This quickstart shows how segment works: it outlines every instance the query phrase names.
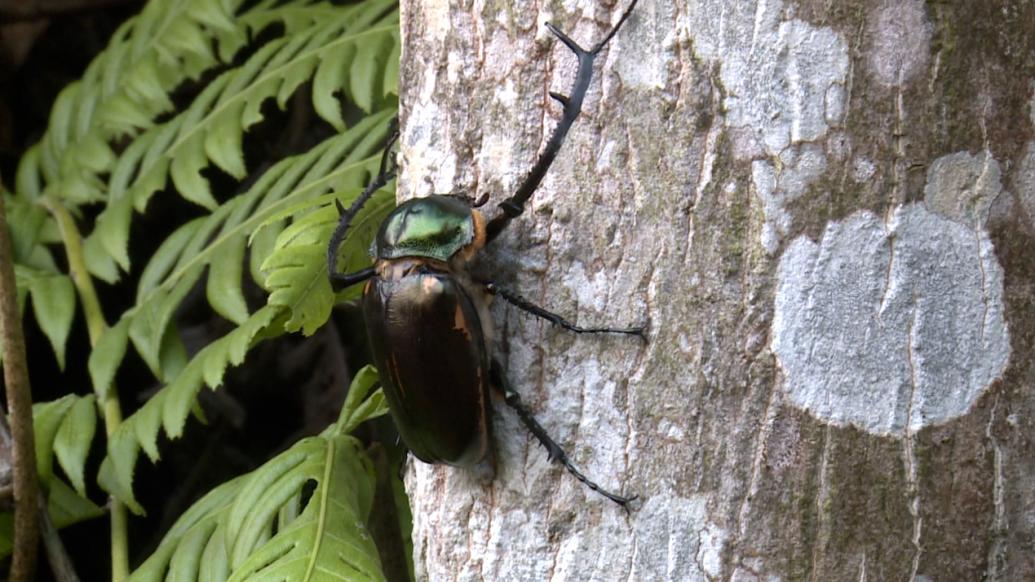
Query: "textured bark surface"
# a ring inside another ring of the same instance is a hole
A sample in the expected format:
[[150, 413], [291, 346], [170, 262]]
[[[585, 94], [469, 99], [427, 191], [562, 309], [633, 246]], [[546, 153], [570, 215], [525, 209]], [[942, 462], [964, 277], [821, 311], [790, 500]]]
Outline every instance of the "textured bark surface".
[[[497, 479], [486, 484], [470, 471], [412, 463], [407, 478], [415, 519], [414, 539], [418, 576], [434, 580], [1021, 580], [1035, 578], [1035, 365], [1035, 96], [1035, 3], [1021, 0], [974, 2], [767, 0], [644, 0], [601, 58], [582, 115], [527, 212], [488, 251], [482, 267], [494, 280], [583, 324], [651, 322], [649, 345], [624, 337], [576, 337], [502, 304], [495, 305], [498, 348], [512, 382], [579, 466], [606, 487], [642, 496], [639, 507], [628, 515], [553, 465], [500, 401], [496, 402]], [[560, 114], [547, 91], [567, 92], [576, 62], [542, 25], [551, 20], [585, 46], [601, 38], [626, 3], [596, 0], [537, 3], [415, 0], [403, 1], [402, 196], [459, 191], [493, 194], [487, 210], [514, 191]]]

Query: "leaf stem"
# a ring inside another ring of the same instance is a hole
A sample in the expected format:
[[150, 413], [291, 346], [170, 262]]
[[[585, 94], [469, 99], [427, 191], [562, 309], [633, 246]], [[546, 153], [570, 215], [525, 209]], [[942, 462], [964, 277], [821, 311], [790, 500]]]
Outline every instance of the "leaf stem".
[[18, 305], [13, 265], [13, 253], [8, 231], [5, 205], [3, 197], [4, 189], [0, 186], [0, 342], [3, 352], [3, 370], [13, 446], [14, 537], [9, 578], [12, 582], [26, 582], [33, 579], [36, 564], [39, 533], [38, 499], [39, 489], [35, 455], [32, 408], [25, 344]]
[[[81, 235], [70, 212], [58, 201], [46, 195], [42, 200], [42, 204], [56, 220], [66, 252], [70, 274], [77, 289], [86, 319], [91, 347], [95, 347], [108, 327], [96, 290], [86, 266]], [[112, 582], [123, 582], [129, 575], [128, 557], [128, 517], [125, 505], [110, 495]], [[122, 421], [122, 413], [116, 390], [110, 389], [104, 399], [98, 398], [107, 435], [110, 439]]]

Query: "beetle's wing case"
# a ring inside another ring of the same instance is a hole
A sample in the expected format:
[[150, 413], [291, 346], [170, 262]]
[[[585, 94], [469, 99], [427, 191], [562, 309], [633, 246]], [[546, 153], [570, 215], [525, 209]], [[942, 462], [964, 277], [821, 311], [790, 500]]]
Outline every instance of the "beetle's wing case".
[[489, 359], [477, 299], [472, 298], [462, 282], [450, 272], [447, 266], [423, 259], [380, 261], [377, 275], [369, 282], [364, 294], [364, 311], [373, 354], [393, 417], [405, 444], [420, 460], [462, 466], [477, 465], [485, 461], [492, 465], [491, 425], [488, 399]]

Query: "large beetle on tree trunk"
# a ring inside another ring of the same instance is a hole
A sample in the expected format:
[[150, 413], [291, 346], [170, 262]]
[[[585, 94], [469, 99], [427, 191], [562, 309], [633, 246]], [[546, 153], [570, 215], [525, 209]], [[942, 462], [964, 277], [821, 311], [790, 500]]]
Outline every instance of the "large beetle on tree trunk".
[[594, 59], [621, 27], [636, 4], [634, 0], [614, 27], [592, 50], [585, 50], [551, 24], [546, 25], [578, 58], [578, 69], [570, 97], [551, 93], [563, 106], [562, 117], [541, 154], [515, 194], [500, 204], [498, 214], [488, 221], [478, 209], [485, 202], [457, 195], [434, 195], [407, 201], [395, 209], [381, 224], [372, 248], [374, 266], [348, 275], [337, 272], [338, 251], [352, 220], [373, 193], [394, 177], [397, 170], [390, 154], [399, 132], [394, 128], [384, 150], [378, 175], [347, 210], [339, 205], [340, 221], [329, 243], [327, 258], [330, 278], [337, 289], [365, 282], [362, 303], [373, 354], [393, 418], [405, 445], [423, 462], [483, 467], [491, 474], [495, 464], [491, 436], [490, 388], [502, 391], [505, 401], [555, 460], [590, 488], [625, 507], [634, 498], [609, 492], [592, 482], [573, 466], [564, 450], [548, 436], [507, 381], [500, 363], [488, 353], [493, 330], [487, 306], [496, 295], [524, 310], [577, 333], [623, 333], [644, 337], [644, 326], [625, 328], [582, 328], [487, 281], [475, 279], [468, 271], [468, 264], [485, 245], [491, 243], [512, 220], [523, 213], [525, 203], [537, 189], [579, 113], [592, 76]]

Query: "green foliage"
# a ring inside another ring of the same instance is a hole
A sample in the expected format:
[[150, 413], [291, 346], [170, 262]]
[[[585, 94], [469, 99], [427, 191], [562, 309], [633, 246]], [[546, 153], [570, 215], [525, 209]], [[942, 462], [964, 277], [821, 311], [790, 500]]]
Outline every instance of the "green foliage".
[[59, 366], [63, 369], [65, 365], [65, 347], [75, 314], [76, 300], [73, 283], [68, 276], [51, 271], [33, 268], [25, 265], [17, 265], [15, 270], [16, 282], [19, 292], [19, 304], [24, 304], [25, 294], [31, 295], [34, 317], [53, 347]]
[[[155, 0], [122, 26], [80, 80], [66, 88], [55, 102], [46, 134], [21, 160], [9, 205], [20, 301], [31, 299], [32, 312], [62, 367], [69, 338], [81, 292], [59, 265], [71, 264], [105, 282], [136, 281], [135, 300], [95, 342], [87, 364], [95, 395], [65, 398], [37, 406], [39, 472], [50, 489], [51, 512], [60, 525], [101, 511], [84, 497], [88, 478], [139, 513], [145, 511], [133, 496], [133, 473], [142, 449], [152, 462], [160, 462], [159, 436], [180, 437], [203, 386], [218, 389], [229, 366], [241, 365], [257, 342], [288, 333], [312, 334], [326, 322], [336, 301], [355, 299], [355, 289], [335, 296], [326, 277], [326, 243], [337, 221], [336, 200], [348, 206], [376, 170], [390, 121], [396, 111], [400, 46], [396, 0], [364, 0], [343, 6], [309, 0]], [[324, 568], [341, 571], [344, 559], [369, 579], [380, 578], [376, 552], [360, 526], [370, 507], [370, 465], [348, 433], [359, 420], [384, 413], [380, 392], [368, 399], [352, 401], [335, 431], [301, 442], [260, 469], [217, 488], [182, 518], [143, 570], [172, 579], [194, 579], [198, 563], [216, 578], [246, 579], [248, 573], [290, 572], [286, 579], [320, 579]], [[303, 99], [333, 133], [302, 151], [259, 166], [246, 154], [249, 134], [264, 118], [264, 104], [273, 103], [283, 111]], [[133, 350], [163, 386], [108, 436], [106, 454], [96, 477], [86, 462], [100, 407], [114, 393], [119, 367]], [[131, 263], [134, 223], [154, 198], [174, 195], [197, 206], [196, 218], [177, 226], [142, 266]], [[176, 328], [176, 314], [192, 290], [203, 285], [208, 306], [235, 326], [228, 333], [189, 356]], [[352, 271], [369, 265], [368, 249], [375, 230], [394, 203], [391, 190], [379, 191], [358, 216], [340, 250], [339, 266]], [[67, 208], [85, 236], [72, 238], [44, 208]], [[219, 170], [240, 184], [234, 192], [220, 191], [209, 178]], [[355, 380], [364, 396], [374, 379], [368, 370]], [[245, 294], [249, 286], [267, 293], [264, 306]], [[54, 477], [54, 458], [70, 482]], [[301, 495], [303, 485], [316, 482], [312, 496]]]
[[[359, 441], [346, 434], [365, 420], [386, 414], [387, 408], [380, 390], [367, 397], [376, 382], [376, 373], [368, 367], [361, 371], [353, 382], [338, 422], [319, 436], [303, 440], [254, 471], [216, 487], [180, 517], [151, 556], [130, 576], [132, 581], [217, 581], [274, 580], [293, 581], [338, 580], [383, 580], [377, 551], [364, 525], [373, 503], [374, 478], [371, 462], [361, 450]], [[304, 489], [315, 483], [310, 494]]]
[[[48, 508], [52, 520], [58, 528], [103, 515], [103, 510], [86, 497], [84, 475], [86, 459], [94, 439], [96, 424], [95, 399], [93, 395], [81, 396], [70, 394], [52, 402], [38, 403], [33, 406], [33, 420], [35, 436], [37, 467], [42, 489], [48, 494]], [[0, 557], [10, 554], [13, 537], [13, 515], [9, 512], [2, 512], [0, 516]], [[74, 486], [75, 490], [54, 472], [54, 459]]]

